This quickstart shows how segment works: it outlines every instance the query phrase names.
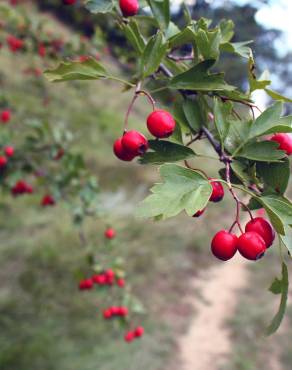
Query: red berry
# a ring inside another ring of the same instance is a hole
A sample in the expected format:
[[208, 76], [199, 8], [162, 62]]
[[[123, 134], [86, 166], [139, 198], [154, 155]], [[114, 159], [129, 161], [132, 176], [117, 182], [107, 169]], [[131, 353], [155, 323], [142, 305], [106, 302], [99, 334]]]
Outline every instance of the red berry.
[[211, 249], [214, 256], [221, 260], [226, 261], [232, 258], [235, 254], [237, 250], [237, 243], [238, 239], [237, 236], [225, 230], [220, 230], [222, 231], [217, 232], [213, 238], [211, 245]]
[[74, 5], [76, 2], [76, 0], [63, 0], [63, 4], [66, 5]]
[[51, 206], [55, 205], [55, 200], [52, 195], [48, 194], [46, 195], [42, 198], [41, 205], [44, 206]]
[[137, 337], [142, 337], [144, 333], [144, 328], [141, 326], [140, 326], [136, 328], [134, 332], [136, 338]]
[[263, 218], [261, 217], [257, 217], [247, 223], [245, 229], [246, 232], [255, 232], [259, 234], [264, 240], [266, 244], [266, 247], [269, 248], [272, 244], [275, 238], [275, 232], [273, 228], [269, 222]]
[[101, 285], [107, 284], [106, 283], [106, 276], [103, 274], [98, 274], [100, 275], [95, 275], [93, 276], [93, 280], [96, 284]]
[[12, 188], [11, 191], [14, 196], [21, 195], [19, 194], [32, 193], [33, 191], [33, 190], [32, 186], [28, 184], [24, 181], [23, 180], [19, 180]]
[[147, 126], [150, 133], [154, 136], [158, 138], [165, 138], [170, 136], [174, 132], [176, 124], [175, 120], [169, 112], [162, 110], [156, 110], [149, 115], [147, 119]]
[[129, 343], [133, 341], [135, 337], [135, 333], [132, 331], [130, 331], [126, 333], [124, 337], [124, 340]]
[[269, 140], [277, 142], [279, 145], [278, 149], [285, 151], [287, 155], [291, 155], [292, 153], [292, 139], [291, 135], [284, 133], [278, 133], [280, 134], [276, 134]]
[[121, 160], [126, 161], [131, 161], [134, 159], [135, 155], [128, 153], [122, 144], [122, 137], [121, 137], [114, 142], [113, 149], [115, 156]]
[[33, 188], [30, 184], [26, 184], [26, 193], [33, 193]]
[[14, 154], [14, 147], [10, 146], [6, 146], [4, 149], [4, 151], [7, 157], [12, 157]]
[[211, 202], [218, 202], [222, 200], [224, 196], [224, 189], [221, 183], [217, 181], [212, 181], [213, 179], [211, 178], [209, 179], [213, 190], [212, 189], [212, 193], [210, 199]]
[[256, 260], [262, 257], [264, 254], [266, 250], [266, 244], [264, 240], [258, 233], [254, 232], [246, 232], [239, 237], [237, 245], [239, 251], [242, 256], [249, 260]]
[[130, 130], [123, 135], [122, 140], [122, 145], [126, 152], [131, 154], [132, 155], [136, 156], [143, 155], [147, 150], [149, 146], [146, 137], [139, 132], [135, 130]]
[[12, 52], [15, 52], [22, 48], [24, 46], [24, 42], [22, 40], [15, 37], [11, 35], [9, 35], [6, 40], [9, 48]]
[[7, 110], [2, 111], [1, 114], [1, 119], [2, 123], [8, 123], [10, 121], [11, 117], [11, 111], [7, 109]]
[[46, 55], [46, 49], [44, 45], [42, 44], [40, 44], [38, 48], [38, 53], [40, 57], [44, 58]]
[[116, 231], [112, 228], [108, 228], [105, 232], [104, 234], [105, 238], [110, 239], [111, 239], [115, 238], [116, 234]]
[[7, 158], [6, 157], [1, 155], [0, 158], [0, 168], [4, 168], [7, 164]]
[[120, 310], [119, 307], [115, 306], [111, 306], [113, 307], [110, 307], [111, 315], [114, 316], [119, 315]]
[[107, 308], [109, 309], [104, 310], [103, 315], [104, 319], [110, 319], [112, 316], [111, 308]]
[[117, 281], [117, 285], [122, 288], [123, 287], [125, 286], [125, 280], [123, 278], [119, 278]]
[[199, 218], [197, 217], [199, 217], [205, 212], [206, 208], [203, 209], [198, 211], [191, 217]]
[[139, 9], [139, 2], [136, 0], [119, 0], [119, 5], [122, 12], [123, 16], [127, 17], [136, 15], [138, 13]]

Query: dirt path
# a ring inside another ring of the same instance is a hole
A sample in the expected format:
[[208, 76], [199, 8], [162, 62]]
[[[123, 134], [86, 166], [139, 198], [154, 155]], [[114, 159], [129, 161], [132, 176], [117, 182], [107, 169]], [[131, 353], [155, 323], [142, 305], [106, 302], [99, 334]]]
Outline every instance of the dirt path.
[[226, 359], [231, 350], [231, 342], [228, 330], [224, 325], [228, 317], [232, 317], [237, 301], [237, 291], [245, 286], [248, 276], [247, 263], [240, 256], [236, 256], [232, 261], [224, 263], [219, 263], [214, 267], [202, 272], [199, 278], [194, 278], [193, 284], [193, 291], [199, 291], [200, 296], [194, 294], [190, 302], [196, 312], [193, 320], [190, 324], [189, 330], [181, 339], [179, 344], [181, 351], [182, 370], [219, 370], [221, 365]]

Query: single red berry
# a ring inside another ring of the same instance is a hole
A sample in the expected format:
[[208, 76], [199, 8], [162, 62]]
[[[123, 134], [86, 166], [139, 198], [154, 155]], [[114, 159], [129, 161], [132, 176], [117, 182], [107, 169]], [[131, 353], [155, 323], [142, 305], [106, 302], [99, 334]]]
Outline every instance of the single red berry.
[[2, 111], [1, 114], [1, 119], [2, 123], [8, 123], [10, 121], [11, 117], [11, 111], [7, 109], [7, 110]]
[[123, 278], [119, 278], [117, 281], [117, 285], [122, 288], [125, 286], [125, 280]]
[[122, 138], [123, 137], [119, 138], [114, 142], [113, 149], [115, 156], [121, 160], [126, 161], [132, 161], [135, 157], [135, 155], [128, 153], [122, 144]]
[[149, 146], [148, 141], [144, 135], [139, 132], [135, 130], [130, 130], [123, 135], [122, 140], [122, 145], [126, 152], [131, 154], [135, 156], [143, 155], [147, 150]]
[[222, 200], [224, 196], [224, 189], [221, 183], [217, 181], [212, 181], [215, 180], [211, 178], [209, 179], [212, 187], [212, 193], [210, 199], [211, 202], [218, 202]]
[[49, 194], [48, 194], [44, 196], [41, 201], [41, 205], [45, 207], [46, 206], [51, 206], [55, 205], [55, 200], [53, 196]]
[[23, 40], [19, 39], [18, 38], [11, 35], [9, 35], [6, 40], [9, 48], [13, 53], [17, 51], [23, 47], [24, 45], [24, 44]]
[[135, 338], [135, 333], [132, 331], [130, 331], [126, 333], [124, 337], [124, 340], [129, 343], [133, 341]]
[[107, 228], [104, 234], [105, 238], [110, 239], [114, 239], [116, 235], [116, 231], [112, 228], [108, 228], [108, 230]]
[[127, 17], [131, 16], [135, 16], [138, 13], [139, 9], [139, 2], [136, 0], [119, 0], [119, 5], [122, 12], [123, 16]]
[[38, 53], [40, 57], [44, 58], [46, 55], [46, 47], [42, 44], [41, 43], [38, 47]]
[[12, 157], [14, 154], [14, 147], [10, 146], [6, 146], [4, 149], [4, 151], [7, 157]]
[[104, 275], [105, 275], [106, 281], [107, 284], [112, 285], [114, 281], [115, 275], [115, 273], [110, 269], [106, 271]]
[[147, 126], [150, 133], [154, 136], [158, 138], [165, 138], [170, 136], [174, 132], [176, 125], [176, 123], [174, 119], [170, 113], [166, 111], [162, 110], [156, 110], [149, 115], [147, 119]]
[[279, 145], [278, 149], [285, 151], [288, 156], [290, 156], [292, 153], [292, 139], [291, 135], [284, 133], [279, 133], [272, 136], [273, 137], [269, 140], [277, 142]]
[[237, 243], [238, 239], [237, 236], [225, 230], [220, 230], [222, 231], [217, 232], [213, 238], [211, 245], [211, 249], [214, 256], [221, 260], [226, 261], [230, 259], [234, 256], [237, 251]]
[[101, 285], [107, 284], [106, 283], [106, 276], [104, 274], [100, 274], [98, 275], [94, 275], [93, 280], [96, 284]]
[[8, 161], [6, 157], [1, 155], [0, 156], [0, 167], [1, 169], [5, 167], [6, 166]]
[[197, 217], [199, 217], [205, 212], [206, 208], [203, 209], [198, 211], [191, 217], [199, 218]]
[[245, 229], [246, 232], [255, 232], [259, 234], [264, 240], [266, 244], [266, 247], [269, 248], [272, 244], [275, 238], [275, 232], [273, 228], [269, 222], [263, 218], [261, 217], [257, 217], [247, 223]]
[[110, 319], [112, 316], [111, 308], [109, 308], [103, 311], [103, 315], [104, 319]]
[[261, 258], [264, 254], [266, 250], [266, 244], [264, 240], [258, 233], [254, 232], [246, 232], [239, 237], [237, 245], [239, 251], [242, 256], [249, 260], [256, 260]]
[[144, 328], [141, 326], [140, 326], [136, 328], [134, 332], [136, 338], [137, 337], [142, 337], [144, 333]]

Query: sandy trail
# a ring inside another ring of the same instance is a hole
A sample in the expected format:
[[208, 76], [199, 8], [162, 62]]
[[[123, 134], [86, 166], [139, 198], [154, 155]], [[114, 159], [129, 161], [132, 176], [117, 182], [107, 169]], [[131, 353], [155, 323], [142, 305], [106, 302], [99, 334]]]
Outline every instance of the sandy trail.
[[181, 361], [182, 365], [181, 370], [219, 370], [221, 365], [225, 362], [232, 349], [232, 345], [228, 329], [225, 325], [227, 319], [233, 315], [237, 301], [237, 291], [243, 288], [247, 282], [248, 278], [247, 262], [238, 255], [229, 262], [220, 263], [206, 271], [202, 271], [200, 276], [194, 279], [192, 283], [193, 291], [200, 291], [200, 299], [196, 294], [191, 298], [190, 303], [196, 312], [193, 321], [190, 322], [189, 330], [181, 339], [179, 344], [181, 351]]

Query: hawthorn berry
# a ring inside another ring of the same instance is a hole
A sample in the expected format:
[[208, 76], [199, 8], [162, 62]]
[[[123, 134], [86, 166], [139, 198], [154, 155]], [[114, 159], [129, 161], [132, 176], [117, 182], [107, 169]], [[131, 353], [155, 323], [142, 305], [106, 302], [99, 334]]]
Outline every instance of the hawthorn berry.
[[138, 13], [139, 9], [139, 2], [136, 0], [119, 0], [119, 5], [122, 12], [123, 16], [127, 17], [131, 16], [135, 16]]
[[40, 57], [44, 58], [46, 55], [46, 47], [42, 44], [41, 43], [38, 47], [38, 53]]
[[272, 226], [268, 221], [261, 217], [258, 217], [251, 220], [246, 224], [245, 231], [248, 232], [255, 232], [259, 234], [264, 240], [266, 244], [266, 247], [269, 248], [272, 244], [275, 238], [275, 232]]
[[156, 110], [149, 115], [147, 119], [147, 126], [150, 133], [157, 138], [166, 138], [172, 135], [175, 129], [176, 125], [176, 123], [174, 119], [170, 113], [164, 110]]
[[126, 152], [134, 156], [136, 156], [143, 155], [147, 150], [149, 146], [148, 141], [144, 135], [139, 132], [135, 130], [130, 130], [123, 135], [122, 140], [122, 145]]
[[230, 259], [234, 256], [237, 251], [237, 243], [238, 239], [237, 236], [225, 230], [220, 230], [222, 231], [217, 232], [213, 238], [211, 244], [211, 249], [214, 256], [221, 260], [226, 261]]
[[14, 196], [15, 196], [27, 193], [32, 193], [33, 191], [33, 189], [31, 185], [27, 183], [24, 180], [20, 180], [12, 187], [11, 192]]
[[7, 109], [1, 112], [1, 122], [4, 123], [8, 123], [10, 121], [11, 117], [11, 111], [8, 109]]
[[114, 142], [113, 149], [115, 156], [121, 160], [126, 161], [132, 161], [135, 157], [135, 155], [128, 153], [124, 147], [123, 146], [122, 142], [122, 138], [123, 137], [119, 138]]
[[44, 196], [41, 201], [41, 205], [45, 207], [47, 206], [51, 206], [55, 205], [55, 200], [53, 196], [49, 194], [48, 194]]
[[237, 245], [237, 247], [239, 251], [242, 256], [249, 260], [257, 260], [261, 258], [264, 254], [266, 250], [266, 244], [263, 238], [257, 233], [253, 231], [249, 232], [247, 232], [241, 235], [238, 240]]
[[119, 315], [120, 311], [119, 307], [115, 306], [113, 306], [109, 308], [111, 312], [112, 317], [113, 316], [115, 316]]
[[191, 217], [198, 218], [199, 217], [205, 212], [206, 208], [203, 209], [198, 211]]
[[135, 338], [136, 337], [142, 337], [144, 333], [144, 328], [141, 326], [137, 327], [134, 331]]
[[223, 199], [224, 195], [224, 189], [222, 184], [218, 181], [212, 181], [215, 180], [211, 178], [209, 179], [212, 187], [212, 192], [211, 196], [209, 200], [216, 203], [221, 201]]
[[285, 151], [288, 156], [290, 156], [292, 153], [292, 139], [291, 135], [284, 133], [279, 133], [272, 136], [272, 138], [270, 140], [278, 143], [279, 145], [278, 149]]
[[11, 35], [9, 35], [6, 40], [9, 48], [12, 52], [15, 52], [22, 48], [24, 45], [24, 44], [23, 40], [19, 39], [18, 38]]
[[7, 164], [8, 161], [6, 157], [2, 155], [0, 155], [0, 169], [4, 168]]
[[124, 306], [120, 306], [122, 307], [119, 307], [119, 312], [118, 314], [123, 317], [127, 316], [128, 314], [128, 308]]
[[112, 228], [108, 228], [108, 230], [107, 228], [104, 234], [105, 238], [110, 239], [114, 239], [116, 235], [116, 231]]
[[8, 157], [12, 157], [14, 154], [14, 147], [10, 146], [6, 146], [4, 149], [5, 155]]
[[104, 319], [108, 319], [112, 318], [112, 313], [111, 308], [109, 308], [103, 311], [103, 315]]
[[66, 5], [74, 5], [76, 2], [76, 0], [63, 0], [63, 4]]
[[125, 280], [123, 278], [119, 278], [117, 281], [117, 285], [122, 288], [125, 286]]
[[135, 338], [135, 333], [132, 331], [130, 331], [126, 333], [124, 337], [124, 340], [129, 343], [133, 341]]

